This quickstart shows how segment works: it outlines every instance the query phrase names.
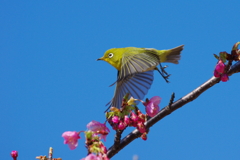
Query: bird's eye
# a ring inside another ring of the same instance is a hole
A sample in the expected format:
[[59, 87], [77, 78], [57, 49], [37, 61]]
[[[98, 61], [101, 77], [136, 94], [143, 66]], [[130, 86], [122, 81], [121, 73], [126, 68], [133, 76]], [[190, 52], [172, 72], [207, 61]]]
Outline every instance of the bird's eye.
[[113, 53], [109, 53], [108, 56], [110, 58], [114, 57], [113, 56]]

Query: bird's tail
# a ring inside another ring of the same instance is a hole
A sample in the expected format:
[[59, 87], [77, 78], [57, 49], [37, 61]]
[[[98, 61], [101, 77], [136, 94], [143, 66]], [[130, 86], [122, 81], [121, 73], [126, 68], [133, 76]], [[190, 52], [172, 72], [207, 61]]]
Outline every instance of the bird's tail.
[[178, 62], [180, 59], [181, 55], [180, 55], [184, 45], [182, 45], [177, 47], [176, 47], [172, 49], [167, 50], [165, 53], [166, 54], [161, 54], [160, 58], [161, 62], [168, 62], [176, 64], [180, 63]]

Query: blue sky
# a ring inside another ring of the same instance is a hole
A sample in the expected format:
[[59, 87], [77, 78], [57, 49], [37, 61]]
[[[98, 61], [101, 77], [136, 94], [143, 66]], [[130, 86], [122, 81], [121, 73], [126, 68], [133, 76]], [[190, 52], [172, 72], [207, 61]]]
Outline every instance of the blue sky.
[[[72, 151], [64, 144], [61, 135], [64, 131], [85, 130], [86, 124], [92, 120], [104, 122], [104, 116], [105, 104], [113, 97], [114, 87], [107, 87], [116, 80], [117, 70], [105, 62], [96, 61], [107, 49], [115, 47], [142, 47], [162, 49], [169, 49], [184, 44], [185, 48], [179, 65], [169, 64], [167, 70], [171, 75], [169, 84], [165, 83], [159, 74], [155, 73], [155, 80], [146, 97], [150, 98], [156, 95], [162, 97], [161, 108], [167, 105], [172, 92], [176, 93], [176, 100], [185, 95], [212, 77], [216, 60], [212, 55], [222, 51], [230, 52], [232, 45], [240, 40], [239, 22], [240, 0], [221, 1], [217, 0], [189, 1], [179, 1], [175, 0], [163, 1], [70, 1], [55, 0], [14, 1], [0, 0], [0, 7], [0, 95], [1, 117], [0, 121], [2, 142], [0, 155], [1, 159], [11, 159], [9, 153], [13, 150], [19, 150], [19, 160], [24, 159], [29, 160], [41, 155], [47, 155], [49, 147], [54, 147], [54, 157], [60, 157], [64, 160], [85, 158], [87, 152], [84, 146], [84, 139], [79, 140], [79, 147]], [[131, 159], [135, 155], [139, 155], [139, 160], [158, 159], [170, 160], [175, 159], [218, 159], [240, 159], [240, 119], [239, 94], [238, 94], [240, 74], [234, 74], [227, 83], [220, 83], [203, 93], [199, 98], [176, 111], [162, 120], [150, 129], [147, 141], [137, 139], [111, 159]], [[106, 146], [110, 147], [113, 141], [114, 131], [107, 138]], [[123, 134], [130, 133], [131, 128]], [[143, 109], [142, 105], [138, 106]]]

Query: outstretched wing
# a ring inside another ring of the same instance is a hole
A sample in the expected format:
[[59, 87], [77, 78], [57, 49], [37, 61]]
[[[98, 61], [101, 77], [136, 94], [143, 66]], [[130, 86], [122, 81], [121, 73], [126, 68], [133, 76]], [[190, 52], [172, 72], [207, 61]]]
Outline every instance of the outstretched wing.
[[[121, 107], [123, 97], [128, 93], [133, 97], [136, 99], [143, 99], [144, 97], [147, 93], [149, 89], [150, 88], [154, 78], [153, 75], [153, 70], [151, 70], [149, 71], [140, 73], [136, 73], [132, 75], [127, 76], [119, 81], [117, 81], [117, 82], [113, 99], [110, 102], [110, 107], [113, 106], [119, 108]], [[138, 105], [138, 100], [137, 103]]]
[[137, 54], [128, 53], [124, 53], [123, 57], [122, 58], [122, 64], [118, 77], [118, 81], [120, 81], [126, 77], [132, 75], [136, 73], [139, 73], [146, 72], [146, 71], [154, 69], [160, 62], [159, 56], [157, 55], [155, 50], [149, 49], [145, 49], [146, 52]]

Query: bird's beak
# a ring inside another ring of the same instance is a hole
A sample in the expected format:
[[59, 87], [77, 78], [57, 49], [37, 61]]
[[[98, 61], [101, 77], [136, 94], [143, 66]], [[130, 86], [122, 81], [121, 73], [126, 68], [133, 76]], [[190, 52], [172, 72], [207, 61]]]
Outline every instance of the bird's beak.
[[104, 58], [102, 57], [100, 58], [98, 58], [97, 61], [102, 60], [104, 60]]

